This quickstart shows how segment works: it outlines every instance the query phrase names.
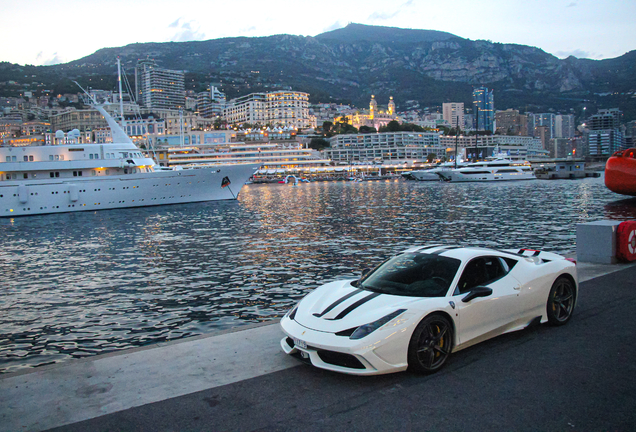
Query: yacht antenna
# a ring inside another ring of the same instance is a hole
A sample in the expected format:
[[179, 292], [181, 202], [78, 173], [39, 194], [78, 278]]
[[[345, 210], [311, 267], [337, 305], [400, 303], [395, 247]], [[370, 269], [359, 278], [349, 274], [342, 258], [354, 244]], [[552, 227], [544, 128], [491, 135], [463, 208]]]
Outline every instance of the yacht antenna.
[[184, 145], [184, 134], [183, 115], [183, 110], [181, 109], [179, 110], [180, 124], [180, 146], [183, 147]]
[[73, 81], [85, 94], [90, 100], [93, 104], [97, 105], [97, 101], [95, 99], [93, 95], [92, 95], [86, 90], [76, 81], [73, 80]]

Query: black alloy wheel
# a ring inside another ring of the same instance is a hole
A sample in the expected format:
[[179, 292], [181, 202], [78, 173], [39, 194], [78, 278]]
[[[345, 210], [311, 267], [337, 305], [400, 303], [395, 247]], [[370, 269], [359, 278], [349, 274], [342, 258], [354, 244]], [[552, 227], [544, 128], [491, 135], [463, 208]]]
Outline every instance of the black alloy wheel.
[[453, 340], [453, 332], [452, 327], [448, 319], [440, 315], [429, 315], [418, 324], [410, 340], [408, 352], [408, 364], [410, 369], [416, 372], [428, 374], [434, 373], [442, 367], [451, 352]]
[[547, 304], [547, 314], [549, 323], [556, 326], [563, 325], [569, 321], [573, 313], [576, 297], [575, 287], [572, 281], [569, 278], [561, 276], [555, 281], [550, 291]]

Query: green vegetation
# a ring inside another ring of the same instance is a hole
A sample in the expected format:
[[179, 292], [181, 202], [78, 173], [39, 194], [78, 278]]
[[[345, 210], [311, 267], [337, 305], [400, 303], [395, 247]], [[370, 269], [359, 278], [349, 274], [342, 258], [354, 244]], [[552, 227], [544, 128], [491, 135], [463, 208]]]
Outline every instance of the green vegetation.
[[398, 121], [394, 120], [390, 122], [385, 126], [380, 128], [378, 132], [398, 132], [402, 131], [415, 132], [425, 132], [431, 130], [411, 123], [406, 123], [400, 124]]

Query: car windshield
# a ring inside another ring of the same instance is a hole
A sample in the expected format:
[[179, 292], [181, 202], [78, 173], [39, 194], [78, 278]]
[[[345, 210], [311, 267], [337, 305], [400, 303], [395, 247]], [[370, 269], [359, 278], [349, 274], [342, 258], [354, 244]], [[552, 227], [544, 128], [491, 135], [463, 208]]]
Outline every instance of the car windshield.
[[359, 287], [370, 291], [394, 295], [424, 297], [443, 297], [447, 293], [460, 265], [460, 260], [436, 255], [417, 253], [405, 253], [392, 258], [364, 277], [360, 282]]

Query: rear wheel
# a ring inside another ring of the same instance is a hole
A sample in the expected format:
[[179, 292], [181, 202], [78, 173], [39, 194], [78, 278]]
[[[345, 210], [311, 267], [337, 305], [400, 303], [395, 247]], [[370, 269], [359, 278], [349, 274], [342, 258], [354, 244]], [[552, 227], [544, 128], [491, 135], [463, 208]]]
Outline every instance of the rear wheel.
[[569, 321], [572, 315], [574, 307], [576, 294], [574, 284], [569, 278], [561, 276], [555, 281], [550, 291], [547, 303], [547, 314], [549, 323], [556, 326], [563, 325]]
[[433, 373], [441, 368], [450, 354], [452, 346], [452, 327], [448, 319], [440, 315], [430, 315], [421, 321], [416, 328], [410, 340], [408, 351], [408, 359], [409, 369], [416, 372], [428, 374]]

